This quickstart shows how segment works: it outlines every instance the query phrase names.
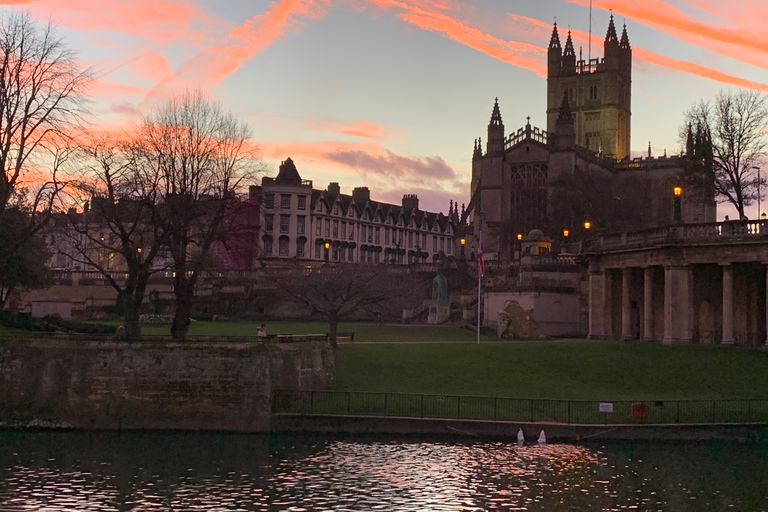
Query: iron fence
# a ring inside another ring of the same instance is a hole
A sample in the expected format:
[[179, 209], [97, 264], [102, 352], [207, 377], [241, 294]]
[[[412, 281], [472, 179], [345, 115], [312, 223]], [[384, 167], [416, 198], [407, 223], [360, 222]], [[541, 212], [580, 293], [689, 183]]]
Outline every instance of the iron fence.
[[348, 415], [443, 419], [457, 419], [575, 424], [704, 424], [745, 423], [768, 423], [768, 399], [718, 400], [666, 400], [618, 401], [560, 400], [448, 395], [332, 391], [296, 391], [276, 390], [273, 395], [272, 412], [277, 413], [324, 415]]

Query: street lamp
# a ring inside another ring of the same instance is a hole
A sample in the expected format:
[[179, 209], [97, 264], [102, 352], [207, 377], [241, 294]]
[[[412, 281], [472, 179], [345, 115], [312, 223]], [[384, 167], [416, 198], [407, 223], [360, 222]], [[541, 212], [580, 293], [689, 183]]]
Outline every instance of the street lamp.
[[565, 229], [564, 231], [563, 229], [563, 237], [566, 238], [569, 236], [569, 230]]
[[463, 257], [465, 256], [465, 252], [466, 238], [462, 237], [461, 239], [460, 237], [461, 251], [461, 256]]
[[589, 221], [585, 221], [583, 225], [586, 230], [592, 229], [591, 228], [591, 222]]
[[682, 223], [681, 197], [683, 190], [681, 186], [676, 186], [673, 188], [674, 198], [674, 218], [675, 222]]
[[522, 240], [523, 236], [522, 234], [518, 233], [517, 235], [517, 239], [518, 241]]
[[325, 251], [325, 261], [328, 262], [329, 260], [329, 250], [331, 246], [331, 245], [330, 241], [325, 241], [324, 245]]

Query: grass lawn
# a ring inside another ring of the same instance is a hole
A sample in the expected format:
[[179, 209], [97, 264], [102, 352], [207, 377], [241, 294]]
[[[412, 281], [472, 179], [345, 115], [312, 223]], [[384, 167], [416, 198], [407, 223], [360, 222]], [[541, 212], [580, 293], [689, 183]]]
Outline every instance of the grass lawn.
[[480, 344], [342, 345], [337, 349], [337, 389], [344, 391], [423, 393], [536, 398], [605, 400], [647, 400], [768, 398], [768, 352], [734, 347], [666, 346], [639, 342], [545, 341]]
[[[339, 323], [338, 332], [355, 332], [355, 341], [378, 341], [471, 341], [476, 339], [476, 333], [453, 326], [418, 326], [393, 324], [363, 323]], [[257, 327], [261, 322], [236, 322], [223, 321], [219, 322], [191, 322], [189, 335], [250, 335], [255, 336]], [[330, 329], [327, 322], [266, 322], [268, 334], [324, 334]], [[170, 335], [170, 323], [162, 325], [142, 325], [142, 333], [146, 335]], [[481, 336], [481, 340], [489, 340], [488, 336]]]

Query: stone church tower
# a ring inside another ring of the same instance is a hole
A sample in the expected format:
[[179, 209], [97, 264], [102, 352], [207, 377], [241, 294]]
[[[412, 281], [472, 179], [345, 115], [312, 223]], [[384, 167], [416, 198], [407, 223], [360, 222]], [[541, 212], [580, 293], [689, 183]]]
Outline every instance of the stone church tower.
[[604, 43], [604, 58], [585, 61], [581, 58], [581, 49], [578, 61], [569, 30], [564, 50], [562, 46], [555, 22], [548, 51], [547, 106], [547, 132], [556, 132], [556, 123], [564, 95], [566, 95], [574, 118], [576, 144], [589, 149], [600, 155], [620, 160], [630, 156], [631, 84], [632, 53], [625, 25], [620, 39], [618, 38], [612, 14]]

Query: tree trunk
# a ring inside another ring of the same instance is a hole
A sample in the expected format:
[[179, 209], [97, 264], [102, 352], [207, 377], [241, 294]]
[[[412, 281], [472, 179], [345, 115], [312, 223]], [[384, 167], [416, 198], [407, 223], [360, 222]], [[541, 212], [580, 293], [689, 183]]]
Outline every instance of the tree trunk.
[[334, 316], [329, 319], [329, 334], [328, 338], [330, 343], [333, 348], [337, 347], [337, 335], [338, 321]]
[[125, 337], [129, 340], [137, 340], [141, 336], [139, 318], [140, 314], [139, 307], [135, 303], [134, 297], [126, 298], [123, 303]]
[[192, 295], [194, 287], [190, 281], [186, 279], [181, 279], [175, 284], [174, 288], [176, 307], [171, 328], [171, 335], [174, 340], [184, 340], [189, 328], [192, 303]]

